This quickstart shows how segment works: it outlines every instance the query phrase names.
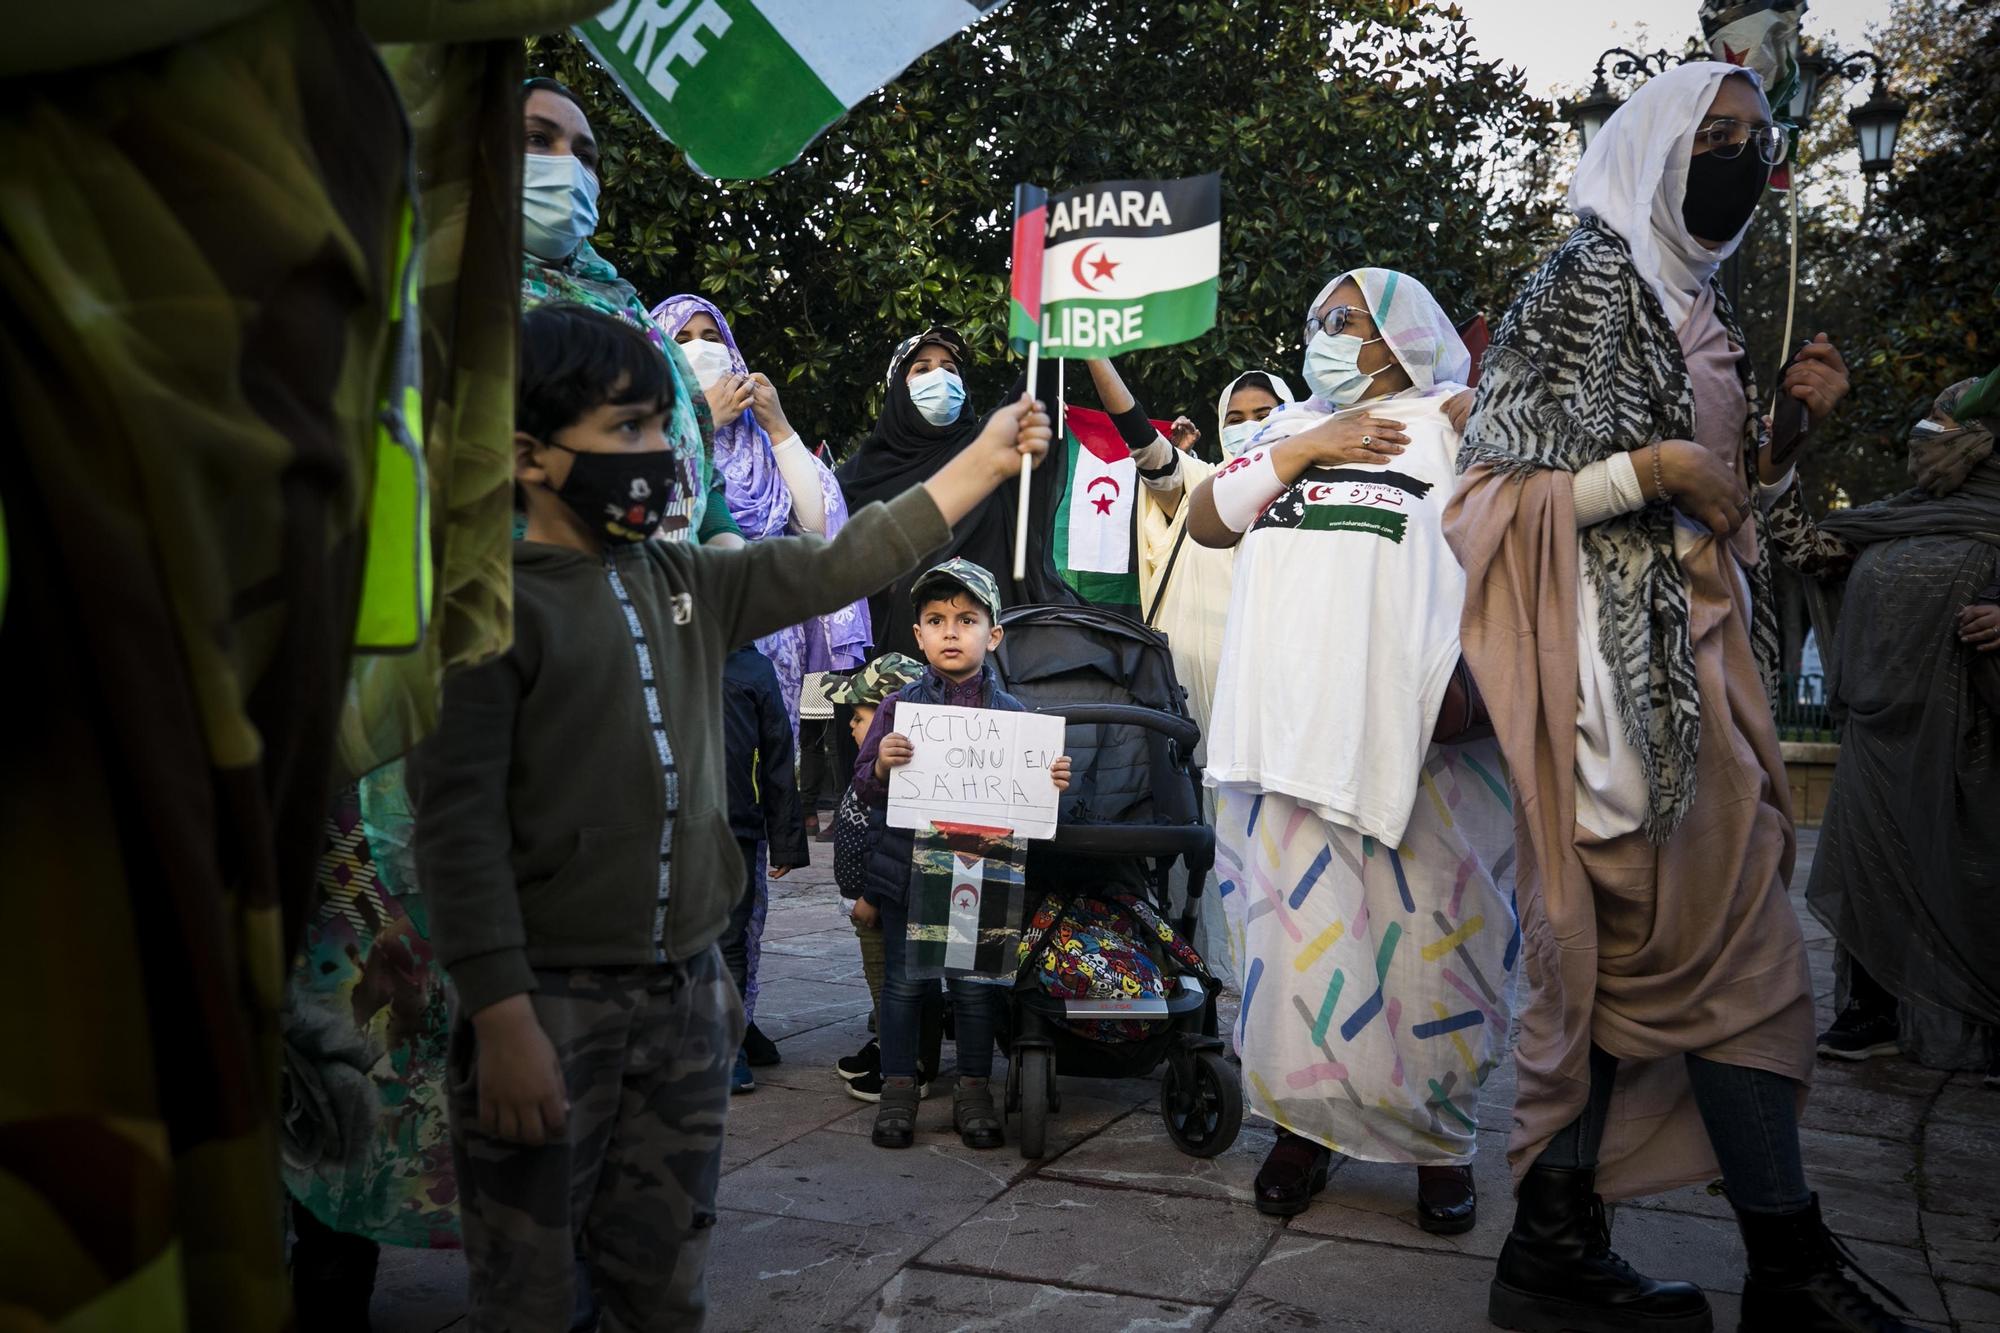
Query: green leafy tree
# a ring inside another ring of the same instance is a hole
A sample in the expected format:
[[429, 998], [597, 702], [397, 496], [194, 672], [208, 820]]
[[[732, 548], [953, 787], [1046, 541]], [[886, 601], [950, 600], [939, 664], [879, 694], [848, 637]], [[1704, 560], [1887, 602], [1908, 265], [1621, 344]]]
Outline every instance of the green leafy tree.
[[[1988, 371], [2000, 358], [2000, 311], [1994, 287], [2000, 280], [2000, 228], [1994, 225], [1995, 200], [2000, 198], [2000, 156], [1994, 152], [1994, 127], [2000, 124], [2000, 83], [1977, 75], [2000, 57], [2000, 4], [1992, 0], [1898, 0], [1870, 41], [1890, 65], [1890, 84], [1912, 102], [1891, 176], [1867, 195], [1855, 187], [1859, 169], [1854, 134], [1837, 102], [1842, 88], [1827, 93], [1802, 144], [1799, 277], [1794, 342], [1825, 330], [1844, 351], [1854, 388], [1837, 414], [1817, 428], [1800, 473], [1815, 506], [1859, 504], [1907, 489], [1906, 432], [1940, 390], [1956, 380]], [[1789, 215], [1776, 204], [1762, 209], [1743, 248], [1745, 278], [1741, 301], [1751, 353], [1767, 387], [1786, 350], [1781, 346], [1789, 255]]]
[[1156, 416], [1186, 409], [1201, 422], [1220, 385], [1242, 367], [1296, 368], [1304, 304], [1333, 272], [1369, 263], [1405, 269], [1429, 284], [1456, 319], [1499, 311], [1546, 239], [1547, 207], [1535, 208], [1535, 169], [1557, 137], [1551, 107], [1526, 95], [1519, 75], [1479, 56], [1459, 7], [1401, 0], [1034, 0], [992, 14], [858, 106], [791, 166], [760, 182], [718, 183], [701, 178], [647, 126], [568, 35], [532, 40], [529, 65], [571, 85], [590, 102], [604, 153], [603, 227], [595, 242], [650, 299], [695, 289], [726, 310], [753, 366], [780, 373], [793, 422], [842, 449], [873, 423], [892, 346], [929, 319], [957, 324], [979, 353], [971, 388], [989, 406], [1017, 372], [1004, 353], [1011, 186], [1024, 180], [1059, 189], [1107, 178], [1172, 177], [1222, 171], [1224, 228], [1218, 328], [1196, 342], [1127, 357], [1126, 374]]

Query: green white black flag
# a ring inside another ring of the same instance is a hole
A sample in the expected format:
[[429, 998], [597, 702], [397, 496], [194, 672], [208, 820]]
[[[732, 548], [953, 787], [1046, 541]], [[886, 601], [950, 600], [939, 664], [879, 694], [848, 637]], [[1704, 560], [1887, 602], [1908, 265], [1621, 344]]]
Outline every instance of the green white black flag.
[[760, 178], [792, 162], [820, 133], [853, 106], [900, 74], [912, 61], [1007, 0], [619, 0], [575, 28], [578, 35], [656, 129], [684, 151], [691, 165], [706, 176], [728, 179]]

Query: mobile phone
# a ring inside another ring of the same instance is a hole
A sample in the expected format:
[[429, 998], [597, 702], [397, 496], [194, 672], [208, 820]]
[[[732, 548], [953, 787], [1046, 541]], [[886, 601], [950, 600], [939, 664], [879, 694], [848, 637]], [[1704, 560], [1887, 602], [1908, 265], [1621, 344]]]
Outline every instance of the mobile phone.
[[1804, 401], [1784, 391], [1783, 384], [1785, 376], [1811, 342], [1806, 340], [1791, 356], [1778, 373], [1778, 396], [1773, 406], [1770, 439], [1772, 465], [1779, 468], [1787, 467], [1800, 448], [1810, 425], [1810, 419]]

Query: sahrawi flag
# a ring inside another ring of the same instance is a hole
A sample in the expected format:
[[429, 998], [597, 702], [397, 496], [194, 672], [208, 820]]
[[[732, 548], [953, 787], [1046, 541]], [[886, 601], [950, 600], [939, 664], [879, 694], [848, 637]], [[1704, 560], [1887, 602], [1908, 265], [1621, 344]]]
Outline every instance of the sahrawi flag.
[[1010, 980], [1014, 975], [1024, 914], [1026, 841], [1007, 831], [953, 824], [935, 824], [915, 834], [908, 912], [906, 974], [913, 978], [958, 975]]
[[1044, 357], [1097, 357], [1188, 341], [1215, 326], [1220, 245], [1220, 175], [1166, 181], [1110, 181], [1051, 196], [1034, 186], [1017, 186], [1009, 338], [1017, 353], [1038, 340]]
[[[1137, 465], [1108, 413], [1069, 406], [1062, 412], [1068, 460], [1068, 483], [1057, 512], [1053, 536], [1055, 562], [1065, 581], [1086, 601], [1135, 614], [1139, 608], [1139, 588], [1134, 548]], [[1170, 423], [1154, 421], [1155, 429], [1166, 435]]]
[[1007, 0], [619, 0], [575, 28], [576, 33], [655, 129], [683, 150], [694, 169], [716, 179], [760, 178], [792, 162], [830, 124], [929, 50]]

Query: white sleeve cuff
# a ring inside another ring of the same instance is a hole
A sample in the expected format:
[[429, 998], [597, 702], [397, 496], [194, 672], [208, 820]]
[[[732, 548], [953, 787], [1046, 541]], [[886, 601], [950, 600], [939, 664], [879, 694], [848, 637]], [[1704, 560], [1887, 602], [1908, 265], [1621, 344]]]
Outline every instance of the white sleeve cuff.
[[1778, 482], [1767, 485], [1759, 481], [1756, 485], [1755, 500], [1760, 507], [1767, 509], [1774, 504], [1792, 487], [1796, 480], [1796, 466], [1788, 469]]
[[1573, 493], [1576, 525], [1580, 528], [1588, 527], [1612, 518], [1639, 510], [1646, 504], [1632, 455], [1622, 452], [1586, 466], [1573, 475]]
[[794, 525], [799, 532], [823, 535], [826, 527], [826, 511], [817, 464], [805, 448], [799, 436], [794, 432], [772, 446], [774, 459], [781, 478], [792, 498]]
[[1278, 476], [1271, 450], [1266, 448], [1240, 456], [1215, 474], [1211, 492], [1219, 519], [1233, 532], [1244, 533], [1287, 488]]

